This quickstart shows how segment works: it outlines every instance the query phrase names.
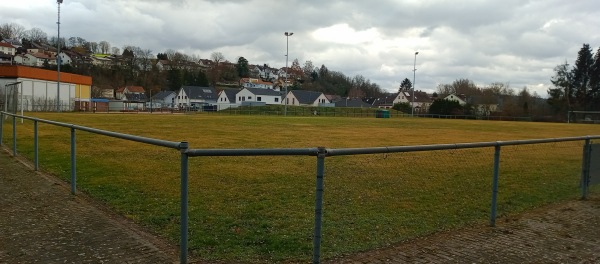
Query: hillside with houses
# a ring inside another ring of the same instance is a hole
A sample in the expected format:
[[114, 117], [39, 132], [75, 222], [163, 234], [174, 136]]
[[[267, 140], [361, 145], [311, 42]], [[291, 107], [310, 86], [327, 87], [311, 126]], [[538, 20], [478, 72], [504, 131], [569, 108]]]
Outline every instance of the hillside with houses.
[[424, 87], [427, 92], [413, 89], [411, 81], [405, 78], [399, 87], [382, 87], [360, 75], [350, 77], [340, 72], [329, 69], [324, 65], [318, 66], [307, 60], [302, 65], [297, 59], [291, 60], [289, 66], [277, 67], [262, 63], [251, 63], [241, 55], [235, 62], [228, 61], [221, 52], [213, 52], [208, 59], [186, 54], [170, 49], [155, 55], [149, 50], [134, 46], [115, 47], [106, 41], [94, 42], [78, 37], [61, 38], [49, 37], [46, 33], [36, 28], [25, 30], [22, 26], [14, 24], [2, 24], [0, 32], [0, 65], [19, 65], [57, 71], [59, 65], [62, 72], [92, 77], [91, 96], [96, 103], [111, 105], [101, 106], [110, 109], [135, 110], [162, 109], [207, 110], [218, 111], [238, 107], [272, 105], [378, 108], [393, 109], [412, 114], [468, 115], [487, 116], [494, 115], [554, 118], [563, 119], [564, 111], [573, 107], [569, 100], [560, 97], [561, 86], [550, 92], [551, 98], [546, 100], [524, 88], [516, 92], [506, 83], [493, 83], [481, 88], [468, 79], [458, 79], [450, 84], [440, 84], [436, 87]]
[[458, 105], [455, 110], [436, 114], [492, 115], [497, 112], [506, 115], [525, 115], [530, 110], [521, 108], [525, 95], [531, 102], [529, 107], [538, 108], [546, 103], [541, 100], [530, 100], [536, 96], [524, 94], [516, 95], [501, 89], [494, 95], [484, 96], [483, 92], [475, 92], [459, 93], [461, 82], [453, 89], [446, 89], [445, 93], [428, 93], [421, 91], [412, 91], [411, 83], [407, 78], [395, 93], [386, 93], [376, 85], [360, 76], [349, 78], [339, 72], [331, 71], [324, 66], [314, 68], [309, 60], [302, 68], [296, 59], [289, 68], [250, 64], [241, 56], [236, 64], [225, 60], [221, 53], [214, 53], [211, 59], [194, 58], [175, 52], [159, 53], [155, 58], [149, 53], [135, 47], [126, 47], [121, 54], [90, 53], [79, 47], [64, 48], [60, 53], [50, 44], [4, 39], [0, 43], [0, 63], [51, 69], [56, 69], [59, 60], [61, 64], [61, 71], [93, 76], [92, 96], [95, 101], [104, 105], [99, 109], [128, 110], [171, 109], [205, 111], [217, 111], [244, 106], [283, 105], [298, 106], [349, 107], [395, 109], [418, 114], [427, 114], [436, 100], [455, 101]]

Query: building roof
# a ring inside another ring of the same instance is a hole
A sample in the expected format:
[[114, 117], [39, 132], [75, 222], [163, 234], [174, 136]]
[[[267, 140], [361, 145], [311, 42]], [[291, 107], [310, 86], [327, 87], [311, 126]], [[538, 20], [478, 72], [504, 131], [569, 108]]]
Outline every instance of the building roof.
[[247, 83], [262, 84], [267, 85], [271, 85], [272, 87], [273, 83], [271, 82], [267, 82], [260, 79], [250, 78], [243, 78], [240, 80], [240, 84]]
[[51, 56], [47, 54], [40, 52], [36, 52], [38, 53], [33, 53], [27, 54], [39, 59], [56, 60], [56, 57]]
[[241, 90], [239, 89], [228, 88], [221, 91], [221, 93], [224, 93], [227, 98], [229, 103], [235, 103], [236, 101], [236, 94]]
[[121, 87], [116, 89], [116, 92], [119, 93], [124, 93], [124, 92], [126, 88], [129, 93], [145, 93], [145, 91], [143, 87], [141, 86], [124, 86], [126, 87]]
[[157, 94], [153, 96], [152, 95], [152, 99], [157, 100], [163, 100], [172, 95], [174, 96], [177, 94], [173, 91], [162, 91]]
[[342, 107], [361, 108], [370, 108], [373, 106], [367, 103], [366, 103], [359, 98], [353, 98], [345, 99], [347, 98], [343, 98], [340, 100], [335, 102], [335, 107]]
[[14, 46], [17, 47], [21, 47], [22, 45], [20, 40], [16, 39], [3, 39], [0, 43], [9, 43]]
[[[432, 100], [430, 96], [425, 92], [421, 91], [415, 91], [414, 94], [414, 102], [418, 102], [423, 103], [432, 102]], [[409, 98], [409, 100], [412, 100], [410, 97]], [[412, 95], [411, 96], [412, 98]]]
[[14, 46], [9, 43], [1, 42], [0, 41], [0, 46], [5, 47], [11, 48], [15, 48]]
[[393, 105], [393, 101], [397, 98], [398, 94], [399, 93], [392, 93], [394, 94], [389, 94], [385, 96], [377, 98], [373, 101], [372, 105], [374, 106], [389, 105]]
[[322, 92], [309, 91], [301, 90], [294, 90], [290, 91], [298, 101], [301, 104], [310, 104], [314, 103], [317, 99], [317, 98], [323, 94]]
[[281, 92], [275, 91], [275, 90], [260, 88], [243, 88], [245, 89], [256, 95], [261, 95], [276, 96], [280, 96], [282, 95]]
[[189, 86], [183, 86], [182, 88], [189, 99], [197, 99], [212, 100], [216, 100], [218, 95], [217, 94], [215, 89], [211, 87]]
[[[6, 77], [38, 79], [41, 80], [53, 81], [57, 81], [57, 75], [56, 71], [49, 70], [32, 67], [16, 65], [0, 65], [0, 76]], [[86, 85], [92, 85], [92, 78], [89, 76], [80, 75], [68, 73], [61, 73], [61, 82], [77, 84]]]

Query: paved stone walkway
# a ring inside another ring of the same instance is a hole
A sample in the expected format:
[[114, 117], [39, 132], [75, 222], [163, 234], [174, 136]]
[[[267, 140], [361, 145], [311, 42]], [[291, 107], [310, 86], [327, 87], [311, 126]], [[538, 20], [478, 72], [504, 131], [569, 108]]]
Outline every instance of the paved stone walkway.
[[[55, 178], [35, 172], [0, 149], [0, 263], [178, 263], [177, 247], [166, 243], [119, 216], [114, 215], [83, 195], [70, 195], [68, 186]], [[498, 219], [496, 228], [482, 226], [441, 233], [399, 244], [391, 247], [323, 261], [329, 263], [600, 263], [600, 198], [597, 194], [586, 201], [572, 201], [542, 208], [514, 217]]]
[[389, 248], [357, 254], [344, 259], [329, 260], [328, 263], [589, 263], [600, 263], [600, 200], [597, 196], [586, 201], [572, 201], [535, 210], [516, 217], [499, 219], [495, 228], [484, 226], [441, 233], [397, 245]]
[[177, 263], [178, 257], [175, 247], [164, 244], [123, 219], [101, 210], [92, 202], [80, 195], [72, 196], [67, 185], [54, 178], [37, 173], [0, 150], [0, 202], [0, 263]]

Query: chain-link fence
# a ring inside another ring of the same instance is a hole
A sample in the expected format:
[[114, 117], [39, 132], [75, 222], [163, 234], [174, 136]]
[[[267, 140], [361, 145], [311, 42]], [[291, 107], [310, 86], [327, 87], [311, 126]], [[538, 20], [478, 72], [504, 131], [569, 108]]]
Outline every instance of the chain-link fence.
[[[2, 113], [13, 117], [13, 123], [1, 121], [0, 145], [10, 141], [16, 156], [17, 138], [33, 142], [33, 158], [36, 169], [38, 162], [38, 122], [71, 129], [71, 168], [60, 169], [71, 172], [72, 193], [79, 181], [86, 190], [109, 193], [118, 203], [133, 202], [135, 206], [127, 207], [127, 214], [146, 219], [150, 223], [161, 227], [164, 234], [180, 233], [181, 262], [186, 263], [188, 251], [212, 260], [235, 254], [255, 259], [278, 261], [289, 259], [298, 260], [312, 258], [317, 264], [321, 258], [382, 247], [408, 239], [440, 231], [475, 224], [495, 224], [496, 218], [517, 213], [553, 202], [585, 196], [589, 189], [589, 165], [585, 158], [589, 153], [588, 147], [599, 140], [600, 136], [514, 141], [345, 149], [312, 148], [302, 149], [193, 149], [185, 142], [173, 142], [135, 136], [28, 117], [23, 117], [35, 123], [21, 138], [16, 133], [15, 115]], [[118, 162], [136, 162], [132, 155], [140, 152], [138, 147], [116, 142], [108, 155], [94, 146], [86, 146], [87, 137], [76, 141], [75, 131], [80, 131], [179, 150], [179, 165], [172, 164], [176, 153], [143, 148], [145, 171], [130, 172], [115, 170], [116, 175], [101, 179], [94, 175], [102, 172], [89, 168], [95, 166], [119, 166]], [[78, 155], [75, 150], [77, 141], [84, 150]], [[77, 159], [88, 168], [76, 169]], [[108, 162], [94, 157], [115, 157]], [[63, 140], [52, 134], [51, 141]], [[181, 175], [172, 174], [178, 167]]]

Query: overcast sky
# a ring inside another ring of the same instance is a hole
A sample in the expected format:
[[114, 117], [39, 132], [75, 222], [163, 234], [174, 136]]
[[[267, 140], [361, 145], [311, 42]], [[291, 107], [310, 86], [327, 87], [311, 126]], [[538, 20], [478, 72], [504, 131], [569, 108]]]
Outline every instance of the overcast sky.
[[[600, 45], [600, 2], [596, 0], [374, 0], [208, 0], [65, 0], [61, 6], [61, 38], [74, 36], [97, 42], [104, 40], [119, 48], [129, 45], [151, 50], [155, 54], [171, 49], [208, 59], [213, 51], [221, 52], [230, 62], [237, 62], [238, 57], [243, 56], [252, 64], [268, 64], [273, 67], [285, 67], [286, 42], [285, 31], [294, 33], [289, 39], [289, 65], [296, 57], [302, 66], [308, 59], [316, 66], [324, 65], [331, 70], [339, 71], [350, 77], [360, 74], [389, 91], [396, 91], [403, 78], [413, 79], [413, 67], [416, 50], [416, 89], [434, 92], [438, 84], [450, 83], [457, 79], [467, 78], [482, 86], [495, 82], [509, 83], [513, 89], [519, 90], [525, 87], [545, 97], [555, 66], [566, 61], [572, 63], [583, 43], [589, 43], [595, 53]], [[35, 27], [42, 29], [50, 36], [57, 36], [57, 5], [55, 0], [23, 0], [19, 1], [3, 1], [0, 11], [0, 23], [17, 23], [28, 29]]]

